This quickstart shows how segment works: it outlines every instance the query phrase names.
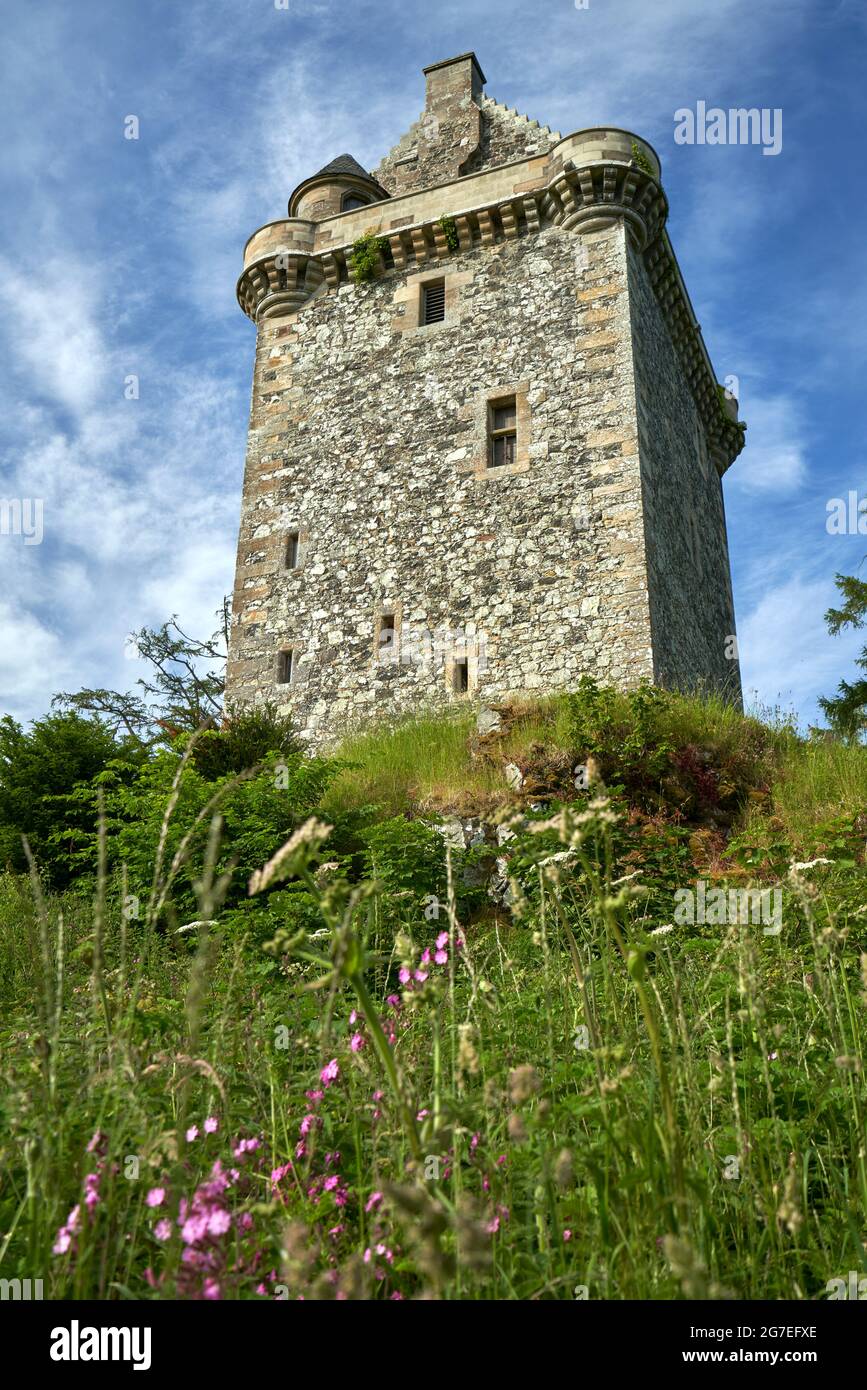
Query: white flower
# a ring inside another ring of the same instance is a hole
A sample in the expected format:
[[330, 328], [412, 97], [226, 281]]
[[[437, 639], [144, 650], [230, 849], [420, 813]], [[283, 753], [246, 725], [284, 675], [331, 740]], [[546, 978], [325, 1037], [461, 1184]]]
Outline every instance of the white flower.
[[819, 865], [828, 865], [833, 862], [829, 858], [819, 857], [810, 861], [791, 864], [791, 872], [802, 872], [813, 868]]
[[650, 932], [650, 936], [653, 937], [664, 935], [669, 933], [674, 930], [673, 924], [668, 924], [659, 927]]

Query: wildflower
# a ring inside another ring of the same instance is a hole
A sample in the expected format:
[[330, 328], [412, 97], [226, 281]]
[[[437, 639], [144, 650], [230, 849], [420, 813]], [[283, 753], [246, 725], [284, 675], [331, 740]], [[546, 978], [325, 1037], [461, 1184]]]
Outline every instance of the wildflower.
[[166, 1218], [162, 1218], [156, 1223], [153, 1234], [158, 1241], [163, 1242], [170, 1238], [172, 1231], [171, 1222]]
[[307, 1152], [307, 1146], [303, 1139], [296, 1144], [295, 1153], [295, 1157], [300, 1160], [306, 1156]]
[[65, 1254], [69, 1249], [72, 1242], [72, 1235], [67, 1227], [61, 1227], [58, 1233], [54, 1244], [52, 1248], [54, 1254]]
[[399, 969], [398, 977], [401, 984], [405, 985], [409, 984], [411, 977], [410, 970], [404, 966]]
[[213, 1277], [205, 1280], [203, 1288], [203, 1295], [206, 1300], [218, 1300], [222, 1297], [219, 1284]]
[[674, 930], [673, 924], [666, 924], [655, 929], [650, 932], [650, 937], [656, 937], [668, 934]]
[[384, 1195], [379, 1191], [374, 1191], [369, 1197], [364, 1209], [366, 1214], [377, 1208], [381, 1203]]
[[540, 1081], [535, 1069], [531, 1064], [524, 1064], [512, 1070], [509, 1077], [509, 1085], [512, 1102], [517, 1105], [527, 1100], [540, 1089]]
[[99, 1152], [103, 1152], [107, 1144], [107, 1137], [100, 1130], [96, 1130], [86, 1147], [87, 1153]]
[[563, 1242], [569, 1242], [572, 1237], [572, 1233], [570, 1229], [564, 1229], [562, 1234]]
[[428, 977], [428, 972], [416, 969], [414, 973], [414, 980], [419, 983], [423, 983], [427, 981]]
[[101, 1174], [97, 1172], [86, 1174], [84, 1181], [85, 1191], [85, 1204], [89, 1211], [101, 1201], [99, 1189]]
[[510, 1140], [515, 1144], [519, 1144], [525, 1142], [527, 1138], [527, 1132], [521, 1114], [514, 1112], [508, 1117], [508, 1132]]
[[217, 1132], [219, 1123], [216, 1116], [208, 1116], [204, 1122], [204, 1129], [205, 1133], [213, 1133]]
[[309, 1090], [305, 1092], [306, 1098], [314, 1105], [323, 1099], [324, 1095], [324, 1091], [320, 1090]]
[[231, 1217], [228, 1211], [221, 1208], [214, 1209], [208, 1218], [207, 1228], [209, 1235], [218, 1236], [224, 1234], [231, 1228]]
[[299, 1127], [299, 1132], [303, 1138], [308, 1135], [313, 1127], [316, 1123], [317, 1117], [311, 1113], [303, 1117]]
[[363, 1036], [360, 1032], [355, 1032], [350, 1041], [350, 1045], [352, 1052], [357, 1053], [365, 1046], [365, 1040]]
[[324, 1087], [327, 1088], [335, 1081], [339, 1078], [339, 1067], [336, 1059], [332, 1059], [322, 1070], [320, 1074], [320, 1079]]
[[395, 994], [389, 994], [386, 1001], [394, 1009], [399, 1010], [401, 1006], [401, 997]]
[[437, 937], [435, 943], [437, 950], [443, 950], [448, 944], [449, 936], [447, 931], [442, 931]]
[[197, 1125], [194, 1124], [187, 1129], [185, 1134], [186, 1142], [191, 1143], [195, 1141], [199, 1136], [200, 1132]]
[[154, 1208], [162, 1205], [165, 1199], [165, 1189], [161, 1187], [152, 1188], [147, 1194], [146, 1199], [146, 1204], [150, 1207]]

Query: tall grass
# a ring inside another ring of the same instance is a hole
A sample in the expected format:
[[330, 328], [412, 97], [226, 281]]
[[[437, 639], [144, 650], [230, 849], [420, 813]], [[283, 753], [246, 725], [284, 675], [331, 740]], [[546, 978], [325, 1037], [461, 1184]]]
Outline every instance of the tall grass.
[[[472, 921], [459, 921], [454, 888], [461, 856], [450, 864], [450, 891], [425, 917], [409, 894], [384, 901], [378, 888], [318, 869], [329, 848], [313, 827], [296, 836], [266, 876], [302, 882], [321, 912], [317, 932], [278, 931], [267, 952], [255, 952], [222, 923], [222, 883], [215, 878], [217, 821], [198, 872], [199, 916], [189, 930], [168, 933], [159, 917], [123, 916], [103, 866], [93, 903], [77, 895], [43, 899], [39, 883], [0, 878], [0, 973], [3, 1107], [0, 1156], [0, 1276], [43, 1278], [47, 1297], [672, 1298], [676, 1297], [819, 1298], [829, 1279], [867, 1270], [863, 1068], [867, 960], [862, 956], [864, 863], [799, 870], [786, 879], [784, 931], [774, 938], [750, 923], [682, 928], [644, 898], [641, 872], [624, 875], [616, 854], [622, 814], [597, 784], [588, 799], [525, 825], [507, 904]], [[768, 788], [746, 819], [777, 818], [795, 834], [865, 802], [864, 750], [803, 743], [716, 707], [684, 701], [665, 735], [746, 758]], [[340, 752], [350, 766], [330, 793], [332, 809], [375, 804], [384, 817], [464, 798], [503, 798], [501, 768], [472, 745], [469, 715], [356, 736]], [[527, 763], [537, 748], [569, 750], [568, 705], [556, 698], [518, 711], [496, 755]], [[157, 871], [153, 901], [158, 901], [176, 864]]]

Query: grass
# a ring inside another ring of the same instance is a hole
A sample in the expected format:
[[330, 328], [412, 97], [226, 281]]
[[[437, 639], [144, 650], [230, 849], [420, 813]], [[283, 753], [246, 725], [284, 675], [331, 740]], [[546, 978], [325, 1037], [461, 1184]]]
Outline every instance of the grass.
[[[577, 701], [564, 697], [510, 707], [500, 734], [479, 742], [469, 713], [416, 719], [351, 737], [338, 753], [345, 766], [316, 813], [322, 823], [365, 807], [396, 836], [388, 889], [327, 863], [330, 846], [311, 821], [272, 872], [291, 886], [254, 897], [249, 911], [280, 922], [266, 951], [253, 947], [224, 906], [214, 830], [198, 872], [198, 926], [177, 934], [156, 913], [126, 920], [113, 870], [84, 891], [54, 897], [14, 875], [0, 877], [0, 1276], [44, 1279], [46, 1297], [577, 1299], [824, 1298], [829, 1279], [867, 1273], [864, 1059], [867, 749], [799, 740], [793, 732], [716, 704], [672, 697], [656, 704], [603, 692]], [[752, 881], [781, 888], [784, 929], [770, 936], [759, 922], [674, 922], [676, 893], [702, 876], [724, 886]], [[468, 811], [508, 822], [511, 837], [431, 866], [405, 857], [399, 818]], [[507, 854], [510, 888], [492, 899], [477, 874]], [[316, 924], [301, 932], [290, 908], [297, 891], [315, 906]], [[585, 795], [573, 790], [573, 767], [592, 755], [595, 780]], [[505, 787], [503, 763], [521, 767], [527, 791]], [[830, 861], [792, 872], [788, 864], [811, 856]]]

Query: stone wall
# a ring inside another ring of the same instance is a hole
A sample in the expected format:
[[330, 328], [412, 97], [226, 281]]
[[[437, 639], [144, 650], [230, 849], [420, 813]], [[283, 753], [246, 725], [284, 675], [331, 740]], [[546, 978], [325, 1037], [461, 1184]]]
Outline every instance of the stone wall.
[[[412, 318], [419, 274], [412, 270], [316, 297], [296, 316], [259, 322], [228, 684], [232, 702], [273, 699], [292, 714], [313, 745], [372, 715], [463, 699], [451, 687], [448, 647], [463, 639], [474, 692], [481, 698], [573, 687], [584, 672], [625, 685], [654, 675], [642, 520], [626, 234], [621, 222], [585, 236], [557, 227], [466, 252], [438, 265], [452, 299], [446, 323], [422, 328]], [[513, 389], [524, 403], [522, 462], [503, 472], [484, 467], [485, 401]], [[382, 661], [376, 637], [382, 613], [393, 614], [397, 647]], [[292, 530], [305, 534], [300, 568], [284, 567], [285, 537]], [[278, 651], [295, 647], [295, 684], [276, 684]]]
[[654, 679], [660, 684], [685, 690], [717, 689], [741, 703], [740, 669], [732, 646], [735, 624], [721, 477], [709, 456], [704, 428], [641, 258], [629, 249], [629, 284], [651, 618], [654, 652]]

